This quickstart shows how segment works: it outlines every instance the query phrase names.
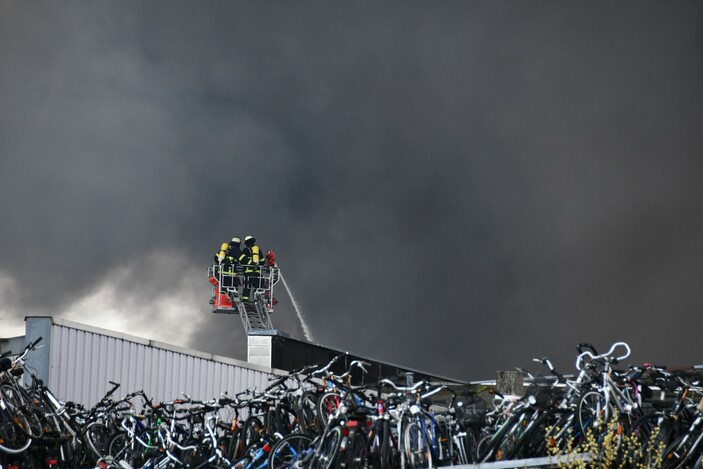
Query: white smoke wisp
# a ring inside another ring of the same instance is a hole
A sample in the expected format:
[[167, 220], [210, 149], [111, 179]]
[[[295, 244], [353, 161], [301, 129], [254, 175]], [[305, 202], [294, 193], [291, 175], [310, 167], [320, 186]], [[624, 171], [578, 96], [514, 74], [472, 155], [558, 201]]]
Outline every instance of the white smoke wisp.
[[94, 287], [90, 293], [76, 300], [59, 313], [60, 317], [81, 323], [185, 347], [191, 347], [192, 332], [202, 324], [207, 316], [203, 313], [202, 296], [203, 289], [198, 285], [202, 280], [202, 270], [189, 265], [186, 258], [176, 252], [154, 252], [136, 261], [111, 270], [105, 276], [105, 280]]
[[302, 312], [289, 287], [282, 273], [279, 270], [279, 275], [287, 292], [302, 326], [303, 332], [307, 341], [312, 343], [314, 342], [312, 334], [304, 319]]
[[0, 338], [16, 337], [25, 334], [25, 324], [22, 318], [27, 315], [27, 311], [22, 311], [23, 308], [12, 299], [16, 296], [12, 293], [17, 291], [18, 286], [17, 281], [10, 275], [0, 270]]

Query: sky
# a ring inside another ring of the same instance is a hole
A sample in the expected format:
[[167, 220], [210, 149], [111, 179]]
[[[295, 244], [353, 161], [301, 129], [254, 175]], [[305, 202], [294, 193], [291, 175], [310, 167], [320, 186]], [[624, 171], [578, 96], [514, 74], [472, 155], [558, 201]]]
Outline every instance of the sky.
[[[651, 362], [673, 366], [703, 363], [700, 344], [703, 264], [703, 2], [340, 2], [124, 1], [30, 2], [1, 0], [0, 13], [0, 336], [22, 335], [25, 315], [50, 315], [235, 358], [246, 358], [246, 337], [238, 317], [210, 314], [207, 268], [221, 241], [254, 234], [263, 250], [271, 249], [317, 343], [405, 366], [466, 380], [491, 379], [499, 369], [533, 368], [532, 357], [549, 356], [562, 372], [573, 372], [577, 343], [590, 342], [602, 351], [623, 340], [633, 349], [627, 363]], [[274, 291], [280, 303], [272, 319], [276, 328], [302, 340], [303, 333], [290, 299], [279, 283]]]

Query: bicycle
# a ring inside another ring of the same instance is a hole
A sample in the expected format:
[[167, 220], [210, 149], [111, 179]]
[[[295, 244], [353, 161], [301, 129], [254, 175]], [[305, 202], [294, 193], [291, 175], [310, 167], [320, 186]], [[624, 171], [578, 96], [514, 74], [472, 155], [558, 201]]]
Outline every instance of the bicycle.
[[[638, 387], [630, 380], [626, 379], [627, 387], [621, 388], [613, 377], [612, 365], [616, 364], [630, 355], [630, 348], [625, 342], [616, 342], [607, 353], [594, 356], [590, 351], [586, 351], [579, 356], [576, 363], [579, 370], [581, 370], [583, 360], [587, 357], [591, 359], [591, 363], [599, 363], [604, 367], [600, 374], [602, 381], [597, 390], [587, 392], [581, 396], [578, 406], [578, 415], [583, 435], [589, 428], [598, 440], [606, 429], [606, 424], [616, 412], [618, 416], [617, 432], [619, 436], [624, 431], [628, 431], [634, 419], [642, 416]], [[617, 347], [625, 348], [625, 353], [621, 356], [614, 356]], [[632, 389], [633, 395], [627, 389]]]

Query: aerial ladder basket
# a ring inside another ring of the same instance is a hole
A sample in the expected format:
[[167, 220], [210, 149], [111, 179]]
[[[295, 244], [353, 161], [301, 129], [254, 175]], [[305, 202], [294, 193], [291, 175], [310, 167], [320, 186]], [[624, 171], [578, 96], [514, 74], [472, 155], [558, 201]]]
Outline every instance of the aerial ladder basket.
[[244, 265], [231, 266], [215, 264], [208, 267], [208, 279], [213, 288], [213, 296], [210, 301], [212, 305], [212, 314], [239, 314], [247, 334], [257, 331], [274, 331], [270, 316], [276, 303], [273, 293], [273, 288], [280, 278], [278, 267], [267, 265], [254, 266]]

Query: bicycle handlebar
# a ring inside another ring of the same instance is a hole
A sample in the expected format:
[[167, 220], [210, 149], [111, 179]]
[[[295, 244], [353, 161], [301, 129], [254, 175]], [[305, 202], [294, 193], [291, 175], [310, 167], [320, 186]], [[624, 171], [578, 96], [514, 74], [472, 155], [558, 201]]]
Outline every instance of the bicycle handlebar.
[[109, 381], [109, 382], [113, 387], [103, 396], [102, 400], [107, 400], [110, 396], [116, 392], [116, 391], [121, 385], [120, 383], [112, 382], [114, 381]]
[[579, 343], [577, 346], [577, 350], [579, 354], [583, 354], [585, 348], [590, 349], [590, 350], [594, 355], [598, 355], [597, 351], [593, 345], [589, 343]]
[[274, 380], [269, 386], [265, 388], [264, 392], [267, 392], [272, 390], [280, 386], [281, 386], [287, 390], [286, 381], [291, 378], [288, 376], [283, 376], [281, 377], [274, 377], [273, 376]]
[[421, 387], [426, 385], [426, 381], [420, 381], [410, 387], [402, 387], [397, 385], [388, 379], [384, 379], [378, 382], [378, 387], [381, 388], [385, 385], [389, 385], [397, 391], [408, 393], [412, 393], [418, 391]]
[[[589, 357], [591, 361], [603, 360], [612, 358], [615, 361], [619, 361], [624, 359], [630, 356], [631, 350], [627, 343], [623, 342], [615, 342], [611, 347], [609, 351], [603, 354], [595, 355], [587, 350], [582, 352], [577, 358], [576, 363], [576, 367], [579, 371], [583, 371], [581, 365], [584, 358]], [[611, 357], [615, 352], [618, 347], [625, 347], [625, 354], [621, 356], [617, 357]]]
[[541, 357], [543, 358], [533, 358], [533, 361], [541, 363], [545, 365], [553, 375], [557, 378], [558, 382], [564, 383], [566, 381], [564, 377], [561, 373], [557, 372], [554, 367], [550, 360], [546, 357]]
[[350, 363], [350, 369], [354, 367], [355, 366], [361, 369], [364, 374], [365, 374], [369, 371], [365, 368], [370, 365], [369, 363], [361, 360], [355, 360]]
[[428, 398], [429, 397], [440, 392], [441, 391], [446, 388], [446, 385], [441, 385], [435, 389], [430, 391], [427, 393], [422, 395], [421, 398], [422, 399]]
[[40, 336], [33, 342], [25, 346], [23, 352], [18, 355], [14, 360], [15, 363], [19, 362], [23, 363], [22, 361], [29, 351], [34, 349], [38, 343], [42, 340], [42, 337]]
[[337, 360], [341, 358], [341, 355], [339, 355], [335, 357], [325, 366], [316, 371], [315, 371], [310, 374], [314, 376], [317, 375], [321, 375], [327, 373], [331, 367]]
[[40, 335], [34, 342], [27, 346], [28, 349], [33, 349], [42, 339], [42, 337]]
[[337, 378], [344, 379], [345, 379], [350, 376], [352, 372], [354, 367], [357, 367], [361, 369], [363, 374], [366, 374], [368, 371], [365, 367], [364, 365], [370, 366], [370, 364], [366, 362], [359, 360], [353, 360], [349, 365], [349, 369], [344, 373]]
[[631, 352], [631, 350], [628, 344], [624, 342], [616, 342], [606, 354], [606, 355], [610, 355], [614, 354], [615, 350], [618, 346], [624, 347], [626, 351], [625, 355], [618, 357], [616, 357], [616, 360], [620, 361], [630, 356]]

